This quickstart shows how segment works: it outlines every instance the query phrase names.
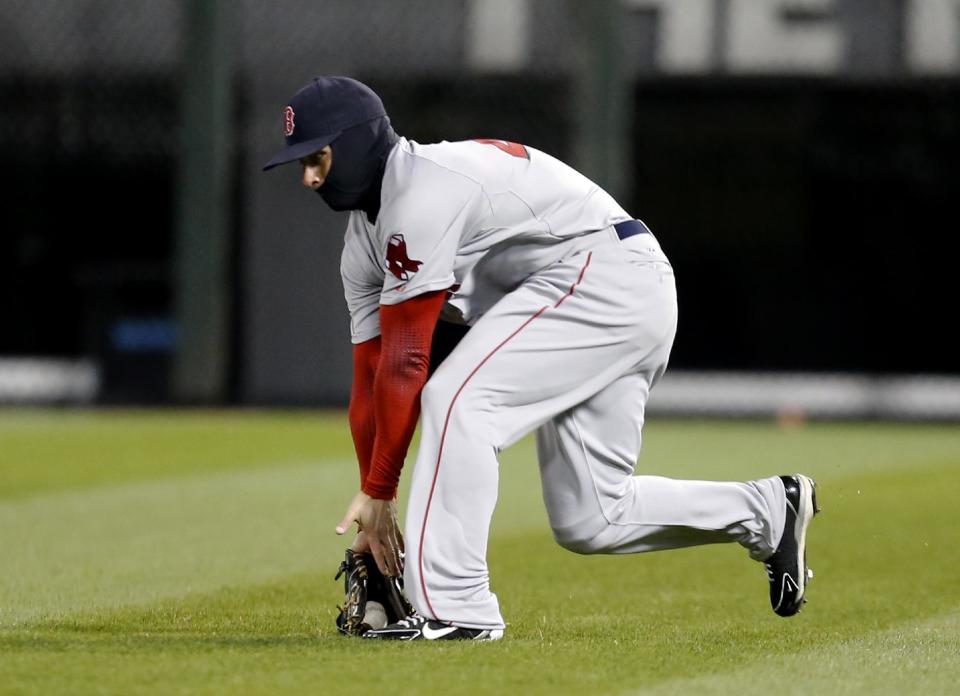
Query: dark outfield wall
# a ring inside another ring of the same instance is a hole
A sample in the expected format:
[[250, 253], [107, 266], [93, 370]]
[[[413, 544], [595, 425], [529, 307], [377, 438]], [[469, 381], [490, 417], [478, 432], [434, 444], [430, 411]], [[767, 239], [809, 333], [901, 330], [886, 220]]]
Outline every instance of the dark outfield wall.
[[[955, 176], [960, 159], [960, 86], [955, 82], [868, 83], [797, 79], [654, 80], [636, 85], [631, 150], [632, 193], [624, 204], [654, 229], [676, 266], [682, 315], [672, 362], [673, 368], [928, 373], [957, 371], [957, 344], [948, 337], [958, 296], [955, 269], [960, 248], [955, 230]], [[275, 237], [258, 243], [258, 259], [247, 259], [262, 280], [247, 290], [271, 298], [271, 302], [247, 314], [250, 337], [248, 397], [255, 401], [277, 398], [270, 385], [287, 385], [297, 399], [341, 400], [350, 386], [346, 318], [335, 277], [342, 223], [298, 191], [293, 174]], [[387, 103], [400, 132], [421, 142], [487, 136], [523, 141], [569, 160], [575, 153], [569, 85], [563, 81], [497, 80], [392, 82], [370, 79]], [[276, 331], [273, 305], [281, 298], [294, 298], [304, 310], [284, 335]], [[300, 244], [318, 246], [315, 257], [304, 257]], [[290, 246], [289, 267], [275, 253]]]
[[[693, 79], [644, 81], [636, 85], [631, 149], [633, 192], [624, 203], [655, 230], [676, 265], [682, 317], [673, 359], [676, 368], [957, 372], [957, 345], [950, 335], [957, 299], [956, 172], [960, 163], [960, 84], [956, 81], [874, 83], [795, 79]], [[173, 184], [170, 139], [175, 138], [175, 87], [162, 77], [86, 91], [80, 83], [0, 84], [4, 103], [22, 105], [29, 127], [0, 128], [1, 182], [6, 207], [0, 266], [0, 354], [98, 355], [106, 366], [108, 400], [163, 400], [166, 362], [174, 335], [169, 327]], [[247, 402], [343, 403], [349, 387], [350, 347], [337, 267], [344, 218], [327, 212], [317, 198], [299, 189], [296, 171], [259, 174], [262, 153], [238, 147], [234, 274], [236, 279], [232, 394]], [[490, 136], [523, 141], [569, 160], [575, 154], [570, 86], [565, 80], [517, 78], [402, 82], [368, 79], [382, 93], [400, 133], [421, 141]], [[272, 142], [261, 134], [277, 127], [273, 108], [240, 124], [246, 142]], [[110, 125], [119, 105], [139, 104], [141, 116]], [[69, 123], [106, 123], [108, 128], [70, 130]], [[132, 146], [120, 149], [115, 133], [121, 125]], [[245, 92], [245, 103], [283, 101]], [[62, 104], [60, 111], [43, 110], [39, 102]], [[72, 103], [79, 121], [62, 118]]]
[[960, 87], [957, 82], [854, 84], [780, 80], [643, 84], [636, 90], [634, 137], [635, 186], [631, 206], [655, 228], [676, 265], [682, 317], [674, 355], [676, 367], [893, 372], [957, 372], [960, 347], [952, 336], [958, 298], [957, 168], [960, 163]]

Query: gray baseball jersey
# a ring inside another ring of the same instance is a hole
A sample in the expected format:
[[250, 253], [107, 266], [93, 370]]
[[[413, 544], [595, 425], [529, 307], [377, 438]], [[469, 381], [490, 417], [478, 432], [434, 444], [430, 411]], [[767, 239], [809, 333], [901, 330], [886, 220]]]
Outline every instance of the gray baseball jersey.
[[623, 234], [623, 224], [631, 218], [601, 187], [539, 150], [501, 141], [478, 141], [424, 145], [401, 139], [387, 158], [377, 222], [371, 226], [363, 212], [351, 213], [341, 265], [354, 343], [379, 335], [378, 309], [433, 290], [450, 290], [444, 316], [470, 324], [472, 329], [428, 381], [421, 395], [421, 436], [406, 513], [405, 589], [420, 614], [468, 628], [499, 629], [505, 626], [486, 566], [487, 536], [498, 492], [498, 451], [535, 430], [544, 498], [554, 535], [560, 544], [580, 553], [628, 553], [737, 540], [757, 559], [768, 557], [778, 545], [785, 518], [784, 488], [777, 478], [741, 483], [690, 481], [634, 475], [648, 393], [666, 368], [676, 328], [677, 308], [673, 269], [652, 233]]
[[443, 289], [452, 290], [442, 318], [472, 324], [495, 303], [531, 275], [568, 254], [580, 237], [630, 218], [607, 192], [562, 162], [533, 148], [497, 140], [455, 142], [424, 145], [402, 138], [388, 158], [382, 184], [381, 207], [376, 224], [370, 224], [362, 210], [352, 212], [346, 232], [341, 267], [354, 344], [379, 335], [378, 305], [395, 304], [425, 292]]

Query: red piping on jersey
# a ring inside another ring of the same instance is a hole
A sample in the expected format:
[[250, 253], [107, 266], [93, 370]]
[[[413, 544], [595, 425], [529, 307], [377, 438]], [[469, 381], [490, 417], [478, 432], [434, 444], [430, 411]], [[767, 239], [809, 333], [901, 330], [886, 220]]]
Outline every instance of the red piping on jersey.
[[576, 287], [581, 283], [592, 258], [592, 252], [589, 252], [585, 263], [581, 271], [577, 280], [571, 286], [570, 290], [562, 297], [558, 300], [554, 306], [556, 308], [560, 306], [566, 299], [572, 295]]
[[[421, 589], [426, 603], [435, 620], [444, 621], [437, 614], [430, 601], [424, 579], [423, 562], [423, 550], [426, 528], [433, 497], [438, 477], [446, 435], [453, 408], [459, 396], [473, 376], [505, 345], [548, 309], [550, 305], [545, 305], [528, 318], [515, 330], [495, 347], [479, 362], [462, 383], [451, 400], [445, 419], [440, 439], [435, 469], [425, 510], [418, 550], [418, 560]], [[592, 258], [592, 252], [589, 252], [578, 278], [571, 286], [568, 292], [557, 301], [553, 307], [557, 308], [569, 297], [573, 294], [577, 286], [581, 283]]]

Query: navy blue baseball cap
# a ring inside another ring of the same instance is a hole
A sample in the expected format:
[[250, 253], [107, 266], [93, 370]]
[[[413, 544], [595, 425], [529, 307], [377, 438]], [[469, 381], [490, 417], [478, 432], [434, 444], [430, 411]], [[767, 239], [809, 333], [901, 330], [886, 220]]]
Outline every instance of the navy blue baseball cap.
[[293, 96], [283, 112], [283, 121], [286, 146], [263, 167], [264, 171], [282, 164], [298, 160], [318, 151], [335, 140], [344, 130], [386, 115], [382, 101], [371, 89], [359, 81], [345, 77], [316, 77]]

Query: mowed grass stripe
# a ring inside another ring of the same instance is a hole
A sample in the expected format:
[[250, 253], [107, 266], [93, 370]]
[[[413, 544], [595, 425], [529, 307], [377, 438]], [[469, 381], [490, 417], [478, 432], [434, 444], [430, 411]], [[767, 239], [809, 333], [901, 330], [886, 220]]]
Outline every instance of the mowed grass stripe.
[[327, 462], [323, 465], [307, 463], [209, 475], [149, 481], [50, 494], [0, 504], [0, 546], [3, 550], [3, 571], [0, 575], [0, 626], [42, 616], [75, 613], [212, 590], [222, 586], [255, 583], [322, 565], [329, 567], [342, 552], [343, 542], [332, 533], [346, 491], [354, 487], [356, 474], [349, 462]]
[[[294, 690], [324, 693], [350, 688], [408, 693], [502, 693], [659, 693], [753, 693], [774, 678], [786, 693], [799, 693], [825, 660], [824, 679], [811, 682], [827, 693], [882, 693], [885, 679], [873, 679], [871, 655], [899, 693], [912, 691], [892, 673], [901, 658], [926, 693], [952, 693], [958, 661], [948, 653], [958, 634], [954, 614], [960, 601], [955, 570], [955, 504], [960, 468], [960, 429], [948, 427], [815, 424], [799, 430], [781, 430], [767, 423], [650, 422], [638, 471], [695, 478], [745, 478], [802, 469], [818, 478], [825, 510], [812, 526], [810, 556], [818, 575], [811, 587], [811, 603], [797, 619], [781, 620], [770, 613], [763, 570], [733, 544], [627, 557], [578, 557], [553, 545], [545, 519], [532, 447], [527, 440], [503, 454], [501, 499], [490, 540], [492, 579], [510, 625], [507, 640], [491, 645], [371, 645], [336, 637], [331, 623], [342, 586], [331, 579], [346, 542], [330, 531], [357, 484], [352, 454], [335, 455], [347, 435], [342, 414], [335, 415], [340, 431], [329, 453], [313, 440], [314, 415], [302, 415], [303, 441], [285, 445], [304, 457], [269, 460], [269, 446], [232, 468], [227, 461], [208, 471], [186, 467], [177, 475], [164, 468], [163, 452], [176, 452], [175, 424], [191, 420], [183, 414], [157, 423], [166, 434], [133, 471], [113, 469], [120, 477], [8, 498], [0, 507], [15, 512], [0, 521], [0, 608], [14, 607], [8, 590], [34, 610], [0, 629], [0, 693], [258, 693]], [[27, 582], [7, 579], [11, 542], [29, 544], [35, 527], [52, 550], [16, 551], [32, 570]], [[240, 420], [218, 413], [228, 427], [206, 424], [207, 452], [254, 442], [241, 438], [227, 443]], [[113, 431], [100, 421], [102, 449], [109, 460]], [[69, 453], [49, 449], [61, 467], [70, 463]], [[282, 438], [253, 426], [268, 444]], [[36, 428], [46, 438], [57, 430], [49, 424]], [[938, 658], [943, 664], [936, 674], [927, 669]], [[184, 437], [179, 443], [191, 450], [196, 440]], [[134, 554], [129, 565], [117, 556]]]
[[[141, 607], [36, 622], [21, 631], [0, 635], [14, 678], [39, 687], [57, 683], [35, 679], [52, 668], [61, 674], [65, 650], [72, 656], [65, 673], [74, 672], [82, 685], [96, 665], [108, 663], [117, 671], [110, 680], [120, 693], [128, 687], [158, 694], [175, 685], [253, 693], [280, 685], [319, 690], [342, 679], [365, 689], [408, 684], [410, 692], [472, 693], [479, 682], [492, 691], [519, 689], [532, 693], [646, 692], [683, 693], [689, 680], [709, 693], [758, 691], [757, 674], [786, 681], [785, 693], [799, 693], [806, 680], [826, 663], [819, 682], [825, 687], [835, 676], [849, 693], [877, 693], [873, 687], [871, 659], [890, 671], [899, 659], [906, 659], [905, 676], [917, 671], [927, 693], [950, 693], [929, 667], [937, 660], [944, 660], [938, 675], [955, 675], [957, 662], [948, 649], [956, 640], [956, 622], [925, 624], [956, 609], [951, 560], [929, 557], [922, 545], [887, 543], [913, 529], [926, 529], [933, 545], [948, 546], [953, 531], [941, 523], [952, 507], [938, 492], [955, 476], [955, 468], [893, 472], [861, 482], [860, 496], [855, 494], [856, 479], [836, 480], [826, 489], [853, 492], [855, 503], [838, 501], [813, 527], [811, 553], [821, 571], [811, 589], [811, 605], [796, 619], [784, 620], [770, 614], [762, 570], [733, 545], [624, 557], [577, 557], [551, 544], [545, 531], [496, 538], [490, 549], [495, 581], [511, 625], [507, 640], [496, 646], [385, 646], [348, 641], [334, 634], [332, 619], [340, 588], [325, 568], [253, 587], [233, 587]], [[923, 589], [903, 601], [905, 586]]]
[[806, 472], [825, 482], [831, 479], [890, 471], [900, 471], [911, 467], [960, 466], [960, 427], [953, 425], [894, 423], [869, 423], [813, 422], [797, 427], [781, 427], [770, 421], [691, 421], [654, 419], [644, 427], [644, 444], [637, 467], [637, 473], [647, 473], [679, 478], [702, 478], [710, 480], [744, 480], [756, 477], [797, 472]]
[[[353, 458], [345, 411], [217, 411], [213, 410], [161, 411], [28, 411], [0, 409], [0, 501], [49, 491], [214, 472], [325, 458]], [[732, 480], [800, 470], [842, 476], [848, 471], [876, 471], [900, 468], [906, 462], [922, 466], [960, 460], [960, 427], [930, 425], [813, 423], [798, 429], [783, 429], [770, 422], [673, 421], [653, 419], [645, 428], [644, 448], [636, 471], [681, 478]], [[504, 464], [537, 467], [529, 448], [521, 460], [506, 451]]]
[[836, 696], [847, 694], [955, 694], [960, 678], [960, 608], [955, 607], [945, 615], [919, 622], [909, 621], [884, 631], [868, 632], [856, 637], [833, 641], [810, 649], [773, 656], [754, 654], [748, 667], [721, 673], [711, 673], [688, 678], [672, 679], [644, 688], [626, 690], [621, 693], [648, 696], [724, 695], [729, 694], [768, 696], [771, 692], [788, 695], [830, 694]]
[[[207, 591], [218, 587], [250, 584], [315, 567], [333, 573], [351, 539], [334, 535], [333, 530], [358, 485], [356, 462], [351, 458], [247, 467], [215, 473], [193, 471], [175, 478], [167, 472], [162, 478], [120, 483], [86, 484], [75, 489], [51, 491], [0, 501], [0, 547], [3, 551], [3, 571], [0, 575], [0, 627], [42, 617], [63, 616]], [[510, 533], [544, 526], [542, 506], [530, 507], [523, 502], [504, 515], [499, 526]], [[536, 468], [516, 471], [518, 477], [536, 480]], [[525, 499], [533, 488], [524, 485]], [[406, 499], [405, 487], [399, 497]]]
[[[298, 540], [312, 539], [314, 553], [333, 562], [344, 543], [328, 532], [356, 483], [355, 465], [349, 460], [329, 460], [295, 467], [273, 467], [204, 479], [195, 473], [185, 479], [162, 479], [158, 482], [94, 488], [0, 505], [0, 541], [8, 541], [7, 566], [12, 571], [0, 577], [0, 596], [12, 599], [0, 606], [4, 620], [41, 614], [45, 611], [72, 611], [76, 602], [99, 601], [148, 601], [182, 590], [201, 589], [208, 569], [215, 565], [224, 571], [239, 560], [232, 553], [231, 540], [248, 539], [247, 554], [251, 561], [264, 557], [275, 563], [271, 553], [283, 554], [276, 544], [280, 537], [297, 547]], [[505, 489], [494, 527], [495, 536], [511, 530], [546, 529], [531, 443], [527, 440], [504, 456]], [[872, 495], [870, 482], [857, 472], [846, 484], [838, 482], [821, 494], [828, 509], [834, 501], [854, 510], [861, 495]], [[829, 487], [832, 476], [862, 466], [869, 471], [874, 462], [838, 463], [822, 458], [808, 470]], [[930, 545], [930, 541], [912, 533], [911, 525], [901, 525], [885, 533], [888, 544], [905, 530], [911, 535], [904, 542]], [[218, 571], [216, 581], [227, 584], [263, 575], [244, 573], [234, 579]], [[175, 585], [158, 595], [151, 588], [165, 577], [176, 578]], [[687, 459], [675, 458], [680, 468], [691, 466]], [[761, 475], [755, 462], [747, 476]], [[258, 539], [268, 544], [263, 550], [252, 543]], [[877, 540], [877, 528], [865, 532]], [[113, 583], [127, 589], [113, 593]], [[139, 586], [147, 592], [138, 598]], [[897, 499], [887, 503], [897, 508]], [[260, 532], [251, 536], [249, 527]]]
[[615, 616], [601, 613], [593, 622], [553, 618], [516, 629], [507, 642], [491, 645], [372, 645], [331, 635], [332, 611], [317, 602], [317, 577], [303, 576], [294, 581], [243, 591], [231, 590], [141, 612], [126, 610], [99, 622], [63, 623], [9, 637], [0, 634], [0, 647], [8, 659], [0, 670], [6, 685], [31, 693], [70, 683], [72, 692], [104, 691], [95, 673], [99, 665], [111, 664], [110, 692], [197, 693], [274, 691], [278, 686], [323, 693], [344, 679], [359, 688], [387, 688], [400, 693], [472, 693], [480, 685], [497, 693], [520, 689], [527, 693], [715, 693], [759, 693], [765, 679], [784, 680], [784, 693], [800, 693], [810, 680], [825, 693], [885, 693], [876, 687], [888, 673], [893, 687], [908, 686], [916, 676], [926, 693], [951, 693], [945, 687], [955, 675], [956, 620], [908, 621], [885, 631], [840, 626], [818, 606], [790, 623], [767, 615], [688, 612], [675, 603], [658, 609], [652, 598]]
[[12, 411], [0, 409], [0, 501], [21, 498], [46, 492], [211, 473], [323, 458], [352, 458], [354, 450], [343, 411], [109, 411]]

